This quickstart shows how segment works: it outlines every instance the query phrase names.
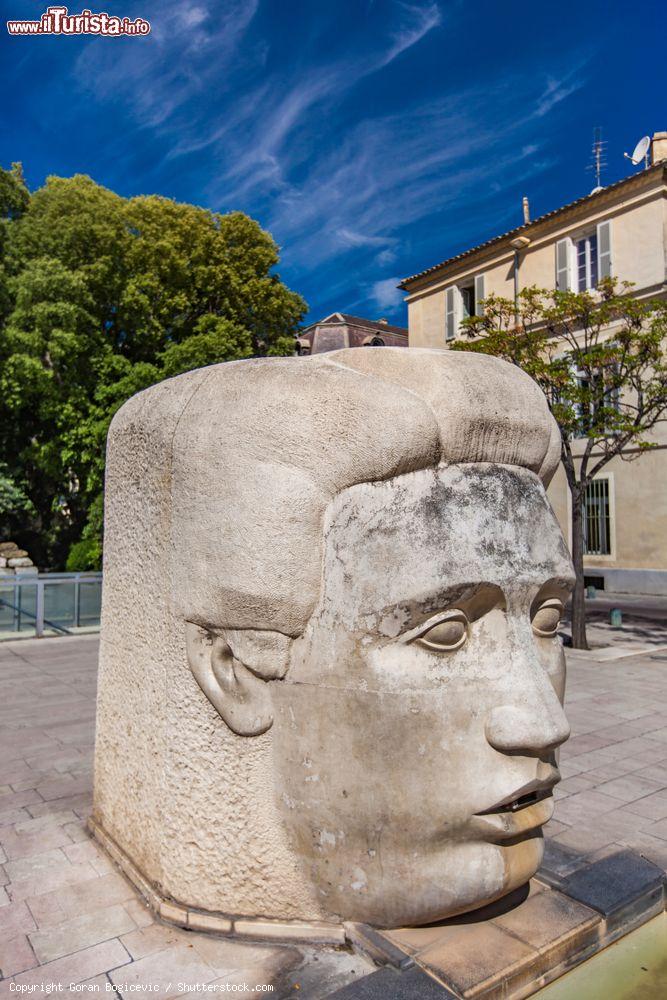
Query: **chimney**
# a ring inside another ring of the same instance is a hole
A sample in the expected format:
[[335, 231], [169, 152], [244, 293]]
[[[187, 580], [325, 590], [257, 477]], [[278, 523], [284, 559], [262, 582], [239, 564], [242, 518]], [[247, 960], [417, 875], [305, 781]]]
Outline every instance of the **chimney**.
[[522, 200], [523, 214], [523, 218], [524, 224], [528, 224], [530, 221], [530, 216], [529, 201], [527, 196], [524, 196]]
[[659, 162], [667, 160], [667, 132], [664, 131], [654, 133], [651, 145], [651, 163], [655, 164]]

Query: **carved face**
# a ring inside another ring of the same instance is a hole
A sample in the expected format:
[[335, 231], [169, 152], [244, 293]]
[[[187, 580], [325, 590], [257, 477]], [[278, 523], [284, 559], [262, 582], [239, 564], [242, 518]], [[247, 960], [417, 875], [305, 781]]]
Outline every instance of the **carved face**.
[[363, 920], [381, 926], [425, 923], [484, 905], [526, 882], [540, 865], [543, 849], [541, 827], [553, 813], [552, 789], [557, 780], [556, 749], [570, 733], [562, 708], [566, 668], [557, 626], [573, 580], [569, 554], [539, 478], [525, 469], [475, 464], [417, 471], [388, 481], [358, 485], [341, 493], [328, 508], [324, 529], [322, 584], [318, 603], [302, 636], [293, 640], [277, 632], [186, 626], [188, 656], [195, 678], [232, 731], [249, 738], [269, 732], [277, 806], [297, 856], [327, 918]]
[[465, 465], [412, 473], [387, 482], [365, 484], [345, 490], [330, 506], [326, 521], [321, 598], [303, 635], [292, 642], [285, 678], [264, 682], [270, 693], [276, 790], [282, 814], [299, 855], [329, 913], [385, 926], [424, 923], [485, 904], [524, 883], [540, 865], [543, 848], [541, 828], [553, 812], [551, 791], [558, 778], [555, 751], [570, 733], [561, 707], [566, 669], [556, 626], [573, 579], [566, 546], [538, 478], [526, 470], [494, 465]]

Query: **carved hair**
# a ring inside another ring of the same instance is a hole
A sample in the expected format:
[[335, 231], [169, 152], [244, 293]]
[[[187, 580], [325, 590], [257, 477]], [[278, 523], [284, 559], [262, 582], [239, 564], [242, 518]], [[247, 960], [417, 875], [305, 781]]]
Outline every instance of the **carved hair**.
[[[171, 526], [172, 603], [179, 616], [204, 627], [271, 630], [293, 637], [302, 632], [318, 598], [321, 567], [322, 525], [327, 504], [342, 490], [362, 482], [383, 480], [441, 463], [497, 463], [528, 468], [548, 483], [559, 461], [559, 433], [539, 387], [517, 367], [480, 354], [385, 347], [382, 351], [345, 350], [304, 358], [250, 360], [213, 366], [164, 382], [136, 396], [117, 414], [110, 437], [110, 464], [113, 450], [132, 446], [132, 433], [152, 433], [165, 453], [155, 459], [163, 463], [161, 510]], [[141, 490], [135, 493], [141, 517]]]

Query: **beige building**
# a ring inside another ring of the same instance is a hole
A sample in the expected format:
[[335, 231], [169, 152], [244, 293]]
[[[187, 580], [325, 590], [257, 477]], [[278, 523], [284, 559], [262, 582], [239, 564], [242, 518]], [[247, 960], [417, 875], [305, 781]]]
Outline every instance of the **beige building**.
[[[651, 147], [651, 165], [616, 183], [551, 212], [404, 280], [400, 285], [407, 293], [410, 347], [447, 347], [460, 337], [460, 320], [478, 311], [484, 298], [493, 293], [511, 299], [520, 288], [532, 285], [578, 291], [595, 288], [599, 279], [608, 275], [634, 283], [633, 293], [640, 298], [664, 297], [667, 292], [667, 132], [655, 133]], [[611, 592], [667, 594], [667, 424], [662, 425], [653, 437], [658, 448], [630, 463], [616, 458], [606, 465], [589, 489], [586, 503], [585, 562], [587, 582]], [[548, 492], [567, 538], [569, 535], [569, 492], [561, 466]]]

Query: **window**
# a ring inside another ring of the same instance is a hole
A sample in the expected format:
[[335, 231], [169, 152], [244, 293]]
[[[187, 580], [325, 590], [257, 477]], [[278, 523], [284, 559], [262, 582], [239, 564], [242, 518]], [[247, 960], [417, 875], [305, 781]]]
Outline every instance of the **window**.
[[585, 493], [583, 510], [584, 554], [589, 555], [611, 555], [611, 535], [609, 489], [609, 479], [595, 479], [588, 486]]
[[464, 319], [469, 317], [475, 314], [474, 291], [473, 285], [460, 288], [461, 302], [462, 307], [461, 312], [461, 318]]
[[311, 343], [305, 338], [296, 337], [295, 340], [295, 352], [296, 356], [309, 356], [311, 353]]
[[603, 386], [601, 376], [597, 373], [593, 373], [592, 379], [586, 372], [576, 371], [575, 374], [577, 387], [585, 393], [584, 399], [588, 402], [575, 402], [574, 407], [577, 418], [577, 431], [574, 437], [586, 437], [589, 431], [593, 430], [597, 408], [602, 404]]
[[573, 370], [577, 385], [584, 393], [583, 400], [574, 404], [578, 426], [574, 437], [585, 437], [591, 432], [598, 435], [606, 432], [610, 437], [614, 432], [610, 411], [620, 412], [620, 395], [618, 387], [618, 366], [614, 364], [592, 371]]
[[581, 292], [596, 288], [598, 283], [598, 261], [597, 234], [592, 234], [576, 241], [577, 279], [577, 290]]
[[555, 251], [556, 289], [560, 291], [573, 291], [580, 292], [597, 288], [600, 280], [612, 275], [611, 253], [611, 221], [600, 222], [592, 232], [581, 234], [573, 238], [567, 237], [557, 241]]
[[447, 288], [445, 292], [445, 336], [447, 341], [453, 340], [458, 334], [461, 321], [471, 316], [479, 316], [483, 315], [484, 283], [484, 275], [480, 274], [459, 285]]

